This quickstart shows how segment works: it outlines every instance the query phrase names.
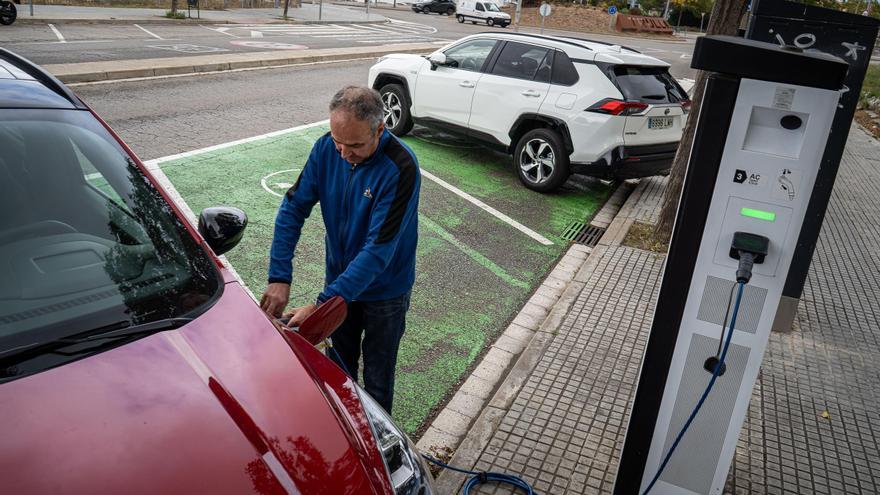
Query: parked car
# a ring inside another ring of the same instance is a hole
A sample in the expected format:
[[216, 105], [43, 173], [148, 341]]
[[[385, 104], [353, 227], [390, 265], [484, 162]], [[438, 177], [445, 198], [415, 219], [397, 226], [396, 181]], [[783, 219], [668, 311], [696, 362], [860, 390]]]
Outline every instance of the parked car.
[[217, 256], [236, 245], [247, 221], [242, 212], [226, 206], [203, 211], [196, 231], [156, 181], [150, 171], [94, 112], [54, 77], [26, 60], [0, 48], [0, 232], [0, 401], [3, 418], [0, 447], [0, 476], [4, 493], [93, 493], [166, 494], [319, 493], [432, 494], [430, 476], [409, 439], [364, 391], [312, 345], [269, 319]]
[[426, 14], [431, 13], [445, 14], [450, 16], [456, 13], [456, 4], [451, 0], [429, 0], [416, 3], [413, 3], [411, 7], [413, 11], [417, 13], [421, 12]]
[[386, 126], [399, 137], [408, 133], [416, 123], [476, 140], [511, 155], [520, 180], [528, 188], [546, 193], [560, 187], [572, 173], [605, 178], [625, 179], [668, 173], [691, 105], [686, 93], [668, 72], [669, 64], [625, 47], [595, 41], [518, 33], [484, 33], [465, 37], [425, 57], [398, 53], [381, 57], [370, 69], [368, 84], [379, 91], [386, 106]]
[[459, 23], [463, 23], [469, 20], [472, 24], [483, 23], [489, 26], [496, 26], [506, 27], [512, 22], [509, 14], [502, 12], [494, 2], [487, 1], [467, 0], [459, 0], [456, 17]]
[[11, 25], [16, 20], [17, 16], [17, 10], [14, 3], [12, 1], [0, 0], [0, 24], [5, 25]]

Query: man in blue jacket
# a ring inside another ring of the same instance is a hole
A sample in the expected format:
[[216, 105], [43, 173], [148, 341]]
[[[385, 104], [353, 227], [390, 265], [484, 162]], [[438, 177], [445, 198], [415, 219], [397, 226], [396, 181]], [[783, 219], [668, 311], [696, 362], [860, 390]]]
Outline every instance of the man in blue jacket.
[[330, 132], [317, 141], [298, 179], [286, 194], [278, 211], [270, 255], [269, 284], [261, 300], [262, 309], [274, 317], [280, 317], [289, 299], [293, 257], [303, 224], [315, 204], [319, 201], [325, 226], [326, 275], [324, 288], [315, 302], [289, 312], [291, 326], [297, 325], [323, 302], [338, 294], [348, 303], [348, 318], [331, 336], [339, 357], [330, 352], [331, 359], [344, 366], [357, 381], [358, 363], [363, 348], [364, 370], [364, 389], [390, 413], [393, 399], [394, 375], [399, 344], [405, 329], [405, 318], [415, 277], [415, 261], [420, 175], [417, 160], [410, 149], [384, 128], [384, 109], [378, 92], [365, 87], [348, 86], [335, 94], [330, 103]]

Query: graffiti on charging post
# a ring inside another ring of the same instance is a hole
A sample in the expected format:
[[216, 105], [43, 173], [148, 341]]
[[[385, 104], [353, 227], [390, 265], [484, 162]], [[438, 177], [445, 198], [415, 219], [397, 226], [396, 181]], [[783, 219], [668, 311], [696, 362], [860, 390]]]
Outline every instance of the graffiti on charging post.
[[[812, 32], [794, 32], [791, 25], [769, 27], [768, 32], [781, 47], [793, 46], [806, 51], [812, 50], [837, 56], [847, 61], [852, 65], [863, 65], [867, 61], [859, 59], [865, 57], [868, 47], [850, 39], [841, 38], [840, 30], [833, 29], [829, 32], [822, 28], [818, 30], [819, 36]], [[850, 88], [845, 84], [841, 90], [841, 100], [837, 107], [843, 108], [850, 92]]]

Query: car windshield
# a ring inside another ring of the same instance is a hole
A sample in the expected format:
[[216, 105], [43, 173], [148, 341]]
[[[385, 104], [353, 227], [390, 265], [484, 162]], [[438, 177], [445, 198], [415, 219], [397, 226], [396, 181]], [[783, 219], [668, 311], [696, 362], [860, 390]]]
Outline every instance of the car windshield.
[[494, 12], [500, 12], [499, 8], [493, 3], [484, 3], [485, 7], [487, 11]]
[[111, 135], [89, 112], [78, 110], [36, 110], [0, 109], [0, 254], [0, 352], [56, 340], [100, 329], [117, 328], [197, 314], [207, 308], [223, 286], [217, 269], [162, 196]]

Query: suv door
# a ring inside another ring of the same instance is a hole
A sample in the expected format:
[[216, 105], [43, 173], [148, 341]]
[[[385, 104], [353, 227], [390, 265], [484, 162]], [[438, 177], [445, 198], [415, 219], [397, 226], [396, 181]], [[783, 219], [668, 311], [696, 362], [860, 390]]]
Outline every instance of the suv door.
[[454, 46], [443, 52], [446, 56], [447, 64], [432, 69], [430, 64], [424, 64], [418, 76], [412, 105], [414, 116], [418, 119], [432, 119], [466, 130], [475, 88], [482, 75], [481, 71], [489, 58], [498, 41], [491, 39], [474, 39]]
[[553, 53], [552, 49], [536, 45], [517, 42], [506, 42], [489, 72], [481, 77], [477, 85], [469, 121], [470, 134], [476, 137], [486, 138], [490, 135], [499, 142], [506, 145], [510, 143], [509, 132], [517, 118], [524, 114], [537, 113], [549, 90]]

